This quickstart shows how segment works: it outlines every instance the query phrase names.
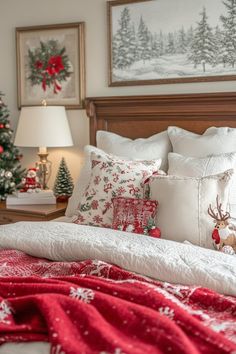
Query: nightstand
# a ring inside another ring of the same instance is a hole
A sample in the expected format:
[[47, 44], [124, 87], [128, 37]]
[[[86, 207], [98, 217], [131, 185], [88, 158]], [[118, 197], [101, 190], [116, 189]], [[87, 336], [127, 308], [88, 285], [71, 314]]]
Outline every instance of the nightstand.
[[48, 221], [59, 217], [64, 216], [67, 205], [67, 203], [59, 203], [52, 205], [18, 205], [6, 206], [5, 202], [0, 202], [0, 224], [7, 224], [16, 222], [21, 221]]

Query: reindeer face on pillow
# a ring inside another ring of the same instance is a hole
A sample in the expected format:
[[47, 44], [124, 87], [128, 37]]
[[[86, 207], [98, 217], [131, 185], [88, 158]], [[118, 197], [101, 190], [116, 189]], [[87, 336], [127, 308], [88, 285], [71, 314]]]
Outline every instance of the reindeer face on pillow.
[[216, 205], [214, 209], [210, 203], [208, 210], [208, 214], [214, 219], [215, 225], [212, 235], [213, 242], [215, 249], [216, 249], [225, 253], [232, 254], [236, 254], [236, 231], [235, 227], [233, 228], [229, 221], [230, 220], [230, 216], [229, 212], [223, 212], [222, 205], [219, 201], [218, 195], [216, 201]]

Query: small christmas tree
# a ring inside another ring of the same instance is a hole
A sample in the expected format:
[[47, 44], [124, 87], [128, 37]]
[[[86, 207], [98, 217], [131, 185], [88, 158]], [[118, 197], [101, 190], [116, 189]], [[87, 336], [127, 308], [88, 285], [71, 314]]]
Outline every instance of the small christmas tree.
[[8, 194], [12, 193], [20, 183], [25, 171], [21, 168], [20, 161], [22, 155], [20, 155], [19, 150], [13, 145], [13, 141], [12, 136], [13, 132], [10, 127], [9, 112], [5, 104], [3, 103], [2, 98], [3, 95], [0, 91], [0, 200], [5, 200]]
[[57, 201], [65, 201], [72, 195], [73, 189], [73, 181], [70, 173], [65, 161], [64, 156], [61, 160], [57, 174], [54, 186], [54, 193], [57, 198]]

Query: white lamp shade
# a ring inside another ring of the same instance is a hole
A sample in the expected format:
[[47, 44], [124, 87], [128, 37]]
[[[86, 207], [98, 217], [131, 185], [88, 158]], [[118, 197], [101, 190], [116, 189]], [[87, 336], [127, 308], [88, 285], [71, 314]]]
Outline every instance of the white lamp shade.
[[67, 118], [66, 113], [65, 107], [61, 106], [39, 106], [35, 107], [22, 107], [19, 119], [14, 143], [16, 146], [29, 147], [49, 147], [72, 146], [73, 143], [69, 126]]

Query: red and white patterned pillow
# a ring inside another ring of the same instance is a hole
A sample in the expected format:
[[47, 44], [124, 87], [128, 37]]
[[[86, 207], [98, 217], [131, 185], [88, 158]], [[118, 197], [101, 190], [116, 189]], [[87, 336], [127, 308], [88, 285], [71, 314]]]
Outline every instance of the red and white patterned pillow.
[[118, 230], [139, 233], [144, 234], [148, 234], [151, 229], [152, 231], [155, 227], [155, 217], [157, 212], [158, 202], [153, 200], [117, 197], [119, 198], [113, 198], [113, 221], [112, 228]]
[[113, 211], [112, 198], [119, 197], [133, 197], [142, 199], [144, 196], [144, 184], [145, 180], [157, 172], [161, 164], [161, 159], [148, 161], [136, 161], [122, 160], [121, 158], [106, 154], [102, 155], [91, 152], [92, 171], [90, 181], [82, 197], [76, 213], [78, 217], [75, 223], [80, 224], [86, 224], [94, 226], [112, 227]]

